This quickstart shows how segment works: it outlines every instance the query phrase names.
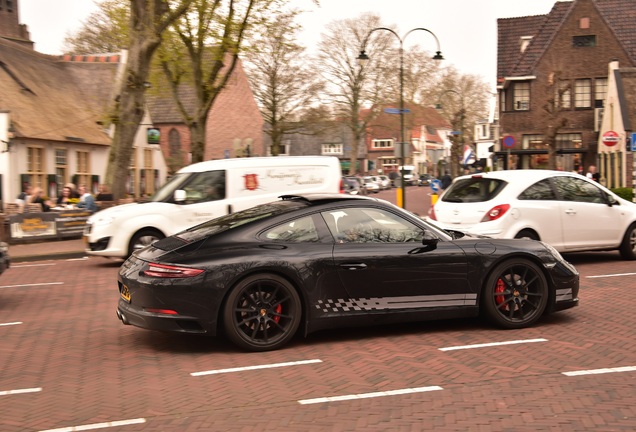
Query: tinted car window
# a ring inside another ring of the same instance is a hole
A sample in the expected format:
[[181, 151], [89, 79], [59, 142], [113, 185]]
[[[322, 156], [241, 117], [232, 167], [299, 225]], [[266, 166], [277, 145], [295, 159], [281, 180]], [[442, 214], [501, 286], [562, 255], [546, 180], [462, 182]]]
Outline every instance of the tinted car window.
[[534, 184], [529, 187], [518, 196], [518, 200], [556, 200], [557, 198], [555, 193], [552, 187], [549, 179], [544, 179]]
[[472, 178], [461, 179], [452, 184], [450, 188], [442, 195], [442, 201], [451, 202], [482, 202], [491, 200], [501, 192], [507, 183], [503, 180], [480, 177], [470, 177]]
[[319, 237], [312, 216], [306, 216], [301, 218], [279, 225], [265, 232], [263, 236], [268, 239], [278, 241], [296, 243], [319, 242]]
[[603, 192], [597, 186], [590, 182], [581, 179], [570, 177], [555, 177], [554, 179], [556, 187], [561, 199], [565, 201], [569, 201], [593, 203], [605, 203]]
[[373, 208], [348, 208], [329, 211], [322, 214], [334, 237], [338, 243], [388, 243], [421, 242], [423, 233], [422, 229], [408, 221], [390, 212]]
[[216, 218], [209, 221], [188, 229], [179, 233], [178, 236], [185, 239], [196, 240], [210, 235], [219, 233], [228, 230], [253, 222], [270, 217], [299, 209], [308, 206], [301, 201], [280, 201], [256, 206], [248, 209]]

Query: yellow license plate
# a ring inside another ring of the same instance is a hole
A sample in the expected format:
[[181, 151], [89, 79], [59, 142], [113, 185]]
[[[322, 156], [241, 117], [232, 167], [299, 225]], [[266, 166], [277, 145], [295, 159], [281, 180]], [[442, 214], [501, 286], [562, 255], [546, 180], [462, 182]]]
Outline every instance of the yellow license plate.
[[127, 286], [126, 285], [122, 285], [120, 292], [121, 298], [127, 302], [130, 303], [131, 299], [131, 295], [129, 290]]

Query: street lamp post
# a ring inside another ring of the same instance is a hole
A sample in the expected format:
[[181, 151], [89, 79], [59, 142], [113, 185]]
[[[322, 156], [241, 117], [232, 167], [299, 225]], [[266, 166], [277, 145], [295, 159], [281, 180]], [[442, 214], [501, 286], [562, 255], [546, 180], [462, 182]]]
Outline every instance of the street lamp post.
[[[451, 89], [447, 89], [440, 94], [438, 98], [438, 102], [436, 105], [436, 109], [442, 109], [441, 100], [444, 94], [449, 93], [453, 93], [459, 96], [461, 105], [460, 116], [460, 134], [461, 140], [460, 144], [465, 144], [464, 129], [464, 123], [466, 110], [465, 109], [464, 98], [462, 94], [456, 91]], [[451, 146], [451, 170], [453, 170], [459, 166], [459, 156], [463, 146], [460, 146], [459, 149], [457, 147], [453, 148]], [[452, 172], [454, 177], [458, 173]]]
[[399, 156], [401, 171], [400, 191], [401, 201], [401, 207], [406, 209], [406, 200], [404, 176], [405, 172], [404, 166], [405, 162], [405, 136], [404, 115], [405, 111], [404, 106], [404, 72], [403, 43], [404, 39], [411, 33], [417, 30], [421, 30], [430, 33], [435, 39], [437, 46], [436, 54], [433, 56], [433, 60], [444, 60], [441, 53], [439, 41], [433, 32], [425, 28], [415, 28], [407, 32], [402, 38], [392, 29], [384, 27], [378, 27], [369, 31], [363, 42], [361, 50], [357, 60], [364, 61], [369, 59], [365, 51], [367, 42], [373, 32], [382, 30], [387, 31], [394, 35], [399, 40], [399, 72], [400, 94], [400, 105], [399, 109], [400, 121], [400, 131]]

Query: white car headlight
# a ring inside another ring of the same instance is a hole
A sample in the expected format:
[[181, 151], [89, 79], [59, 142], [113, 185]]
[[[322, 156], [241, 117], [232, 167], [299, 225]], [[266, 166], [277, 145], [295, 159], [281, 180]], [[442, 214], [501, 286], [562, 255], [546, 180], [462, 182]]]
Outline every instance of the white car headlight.
[[91, 218], [90, 223], [94, 226], [105, 226], [110, 224], [114, 221], [114, 217], [100, 217], [96, 218]]

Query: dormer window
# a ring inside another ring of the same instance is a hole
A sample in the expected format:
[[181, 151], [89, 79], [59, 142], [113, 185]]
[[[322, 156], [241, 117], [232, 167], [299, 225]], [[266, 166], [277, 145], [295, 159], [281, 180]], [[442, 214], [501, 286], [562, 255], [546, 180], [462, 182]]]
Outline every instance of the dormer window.
[[575, 47], [592, 47], [596, 46], [596, 35], [585, 35], [581, 36], [573, 36], [572, 42], [572, 46]]
[[520, 51], [521, 53], [525, 52], [526, 49], [530, 43], [532, 39], [532, 36], [522, 36], [520, 39]]

